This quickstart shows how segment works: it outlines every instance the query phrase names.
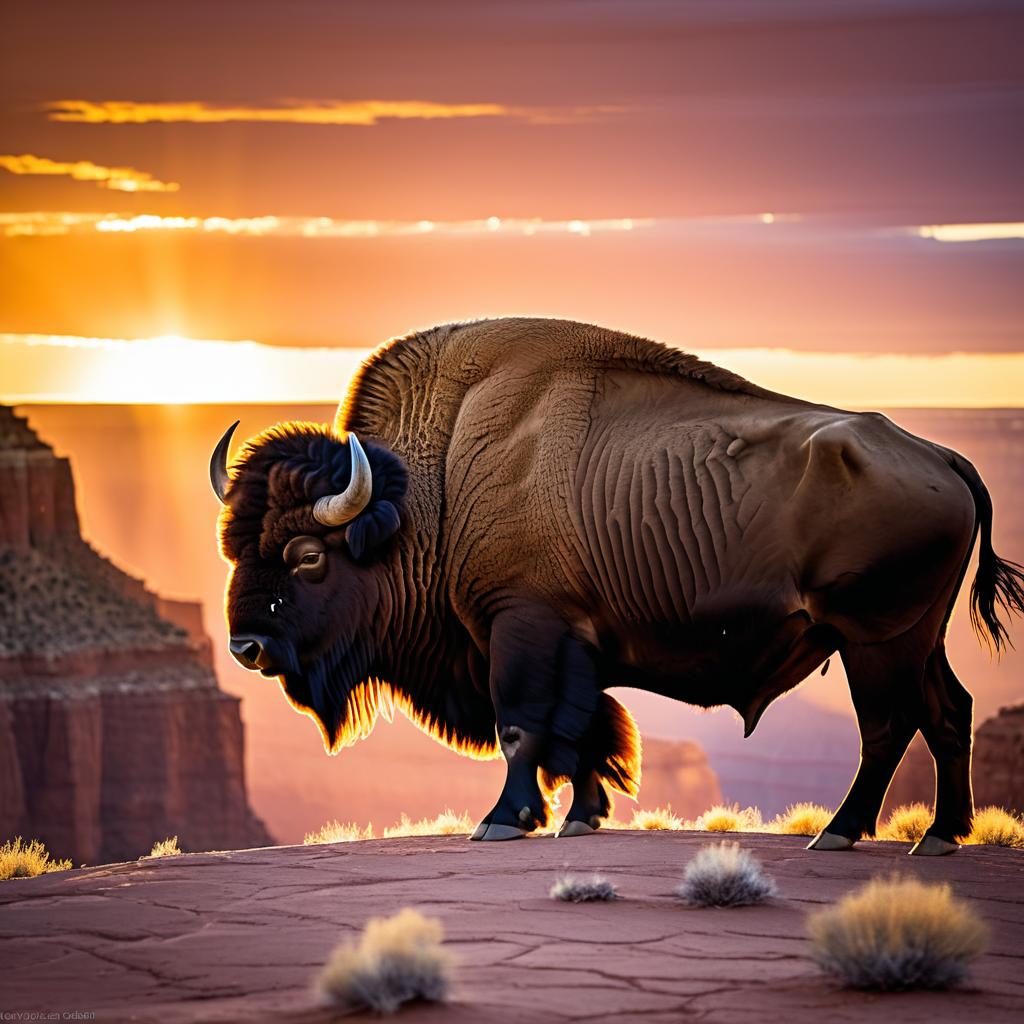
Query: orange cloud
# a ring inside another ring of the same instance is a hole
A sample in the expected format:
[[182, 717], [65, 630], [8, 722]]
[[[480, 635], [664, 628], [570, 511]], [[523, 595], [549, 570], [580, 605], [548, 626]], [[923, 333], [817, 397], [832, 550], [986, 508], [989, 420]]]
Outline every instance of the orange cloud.
[[540, 218], [484, 219], [461, 221], [404, 221], [346, 220], [327, 217], [261, 216], [240, 218], [73, 212], [23, 211], [12, 213], [0, 213], [0, 230], [8, 237], [70, 234], [93, 231], [112, 234], [131, 234], [143, 232], [161, 232], [314, 238], [357, 239], [428, 235], [444, 236], [569, 234], [585, 237], [598, 233], [625, 232], [652, 227], [655, 220], [627, 218], [595, 220], [545, 220]]
[[984, 223], [929, 225], [920, 227], [917, 232], [921, 237], [941, 242], [967, 242], [1024, 239], [1024, 222], [1000, 222], [996, 223]]
[[294, 102], [272, 107], [221, 107], [201, 101], [144, 103], [124, 100], [94, 101], [73, 99], [56, 101], [45, 105], [51, 120], [84, 123], [129, 124], [187, 122], [191, 123], [268, 122], [315, 125], [372, 126], [385, 119], [408, 120], [440, 120], [467, 118], [514, 118], [539, 123], [557, 123], [617, 112], [622, 108], [607, 106], [556, 108], [514, 107], [492, 102], [455, 104], [421, 100], [364, 100], [317, 102]]
[[30, 154], [15, 155], [0, 155], [0, 168], [17, 175], [68, 176], [75, 180], [95, 182], [99, 187], [126, 192], [167, 192], [176, 191], [181, 187], [175, 182], [165, 182], [155, 179], [150, 173], [127, 167], [109, 167], [86, 161], [62, 162]]

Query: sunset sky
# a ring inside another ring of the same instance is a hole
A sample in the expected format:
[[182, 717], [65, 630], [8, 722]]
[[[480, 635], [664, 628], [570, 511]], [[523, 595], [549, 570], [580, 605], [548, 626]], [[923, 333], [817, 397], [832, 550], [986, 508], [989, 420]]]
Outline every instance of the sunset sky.
[[[1024, 405], [1024, 63], [1020, 60], [1024, 7], [984, 0], [720, 0], [716, 2], [529, 0], [516, 3], [46, 3], [4, 14], [0, 54], [0, 399], [78, 401], [329, 401], [359, 354], [388, 337], [443, 321], [514, 312], [597, 321], [702, 352], [772, 387], [849, 405]], [[301, 355], [202, 344], [208, 339], [353, 352]], [[223, 372], [247, 357], [259, 358], [255, 380]], [[219, 391], [203, 378], [204, 365], [222, 375]]]

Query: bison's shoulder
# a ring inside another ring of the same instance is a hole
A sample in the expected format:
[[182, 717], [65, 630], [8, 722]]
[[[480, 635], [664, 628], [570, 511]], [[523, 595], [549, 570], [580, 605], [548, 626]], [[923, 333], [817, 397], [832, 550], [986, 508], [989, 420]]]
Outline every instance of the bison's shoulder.
[[336, 427], [378, 436], [392, 436], [396, 430], [419, 429], [442, 433], [453, 425], [460, 405], [469, 391], [493, 377], [534, 390], [538, 381], [556, 385], [562, 373], [599, 377], [604, 374], [639, 374], [668, 382], [684, 380], [716, 392], [728, 392], [777, 398], [739, 375], [690, 354], [653, 341], [590, 324], [555, 319], [514, 317], [443, 325], [391, 340], [374, 351], [362, 365], [339, 409]]

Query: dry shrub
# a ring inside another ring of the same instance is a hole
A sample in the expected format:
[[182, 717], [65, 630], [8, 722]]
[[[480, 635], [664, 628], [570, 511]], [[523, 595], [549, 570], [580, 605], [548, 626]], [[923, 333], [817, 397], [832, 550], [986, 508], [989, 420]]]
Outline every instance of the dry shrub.
[[178, 847], [178, 837], [174, 836], [163, 840], [156, 842], [147, 856], [149, 858], [173, 856], [181, 855], [182, 851]]
[[965, 842], [969, 844], [984, 844], [1018, 848], [1024, 848], [1024, 819], [995, 806], [988, 806], [977, 811], [974, 816], [971, 831]]
[[611, 901], [617, 898], [616, 885], [597, 873], [590, 876], [575, 876], [566, 874], [559, 877], [552, 887], [549, 894], [553, 899], [575, 903], [601, 901]]
[[821, 805], [809, 802], [804, 802], [790, 806], [770, 823], [769, 830], [781, 834], [807, 836], [815, 836], [830, 823], [834, 812]]
[[303, 845], [316, 845], [374, 839], [372, 824], [362, 828], [355, 823], [344, 823], [334, 820], [323, 825], [319, 830], [306, 834], [303, 841]]
[[776, 894], [776, 887], [773, 879], [764, 872], [759, 862], [736, 842], [724, 841], [717, 844], [704, 846], [687, 866], [683, 882], [676, 890], [676, 894], [692, 905], [701, 906], [734, 907], [758, 904]]
[[52, 860], [42, 843], [36, 839], [26, 843], [20, 836], [0, 846], [0, 880], [31, 877], [50, 872], [70, 869], [72, 865], [71, 860]]
[[345, 1010], [369, 1009], [379, 1013], [394, 1013], [402, 1003], [414, 1000], [441, 1001], [447, 996], [453, 957], [442, 945], [444, 928], [439, 920], [426, 918], [409, 907], [391, 917], [370, 919], [357, 943], [346, 942], [335, 949], [317, 982], [320, 991], [327, 1000]]
[[474, 830], [475, 824], [466, 811], [460, 815], [449, 808], [433, 819], [426, 818], [415, 822], [411, 821], [408, 815], [403, 813], [399, 823], [384, 829], [384, 838], [469, 834]]
[[988, 928], [970, 907], [953, 896], [948, 884], [932, 885], [913, 879], [875, 879], [837, 904], [810, 916], [809, 925], [813, 957], [820, 967], [848, 987], [887, 990], [918, 988], [939, 989], [955, 985], [966, 979], [969, 962], [985, 949]]
[[695, 829], [714, 832], [734, 832], [757, 831], [763, 828], [761, 813], [757, 808], [748, 807], [741, 810], [737, 803], [730, 806], [722, 805], [714, 805], [695, 820]]
[[632, 829], [647, 830], [681, 830], [684, 826], [682, 819], [673, 813], [671, 806], [656, 808], [652, 810], [635, 810], [631, 821], [627, 827]]
[[933, 821], [933, 810], [920, 802], [900, 806], [894, 809], [885, 823], [878, 831], [877, 838], [881, 839], [908, 842], [919, 842]]

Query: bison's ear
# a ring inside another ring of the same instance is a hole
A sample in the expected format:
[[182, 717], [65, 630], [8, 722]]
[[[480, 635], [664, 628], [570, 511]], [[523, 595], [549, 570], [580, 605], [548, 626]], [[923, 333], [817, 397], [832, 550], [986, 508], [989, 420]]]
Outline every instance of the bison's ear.
[[357, 560], [361, 559], [365, 553], [370, 553], [395, 533], [400, 527], [400, 517], [397, 509], [389, 500], [376, 501], [362, 514], [345, 528], [345, 538], [352, 556]]
[[406, 468], [400, 458], [383, 446], [366, 442], [365, 448], [371, 467], [373, 483], [371, 500], [363, 512], [345, 528], [345, 538], [353, 558], [360, 560], [370, 555], [399, 530], [401, 523], [401, 513], [408, 480]]

